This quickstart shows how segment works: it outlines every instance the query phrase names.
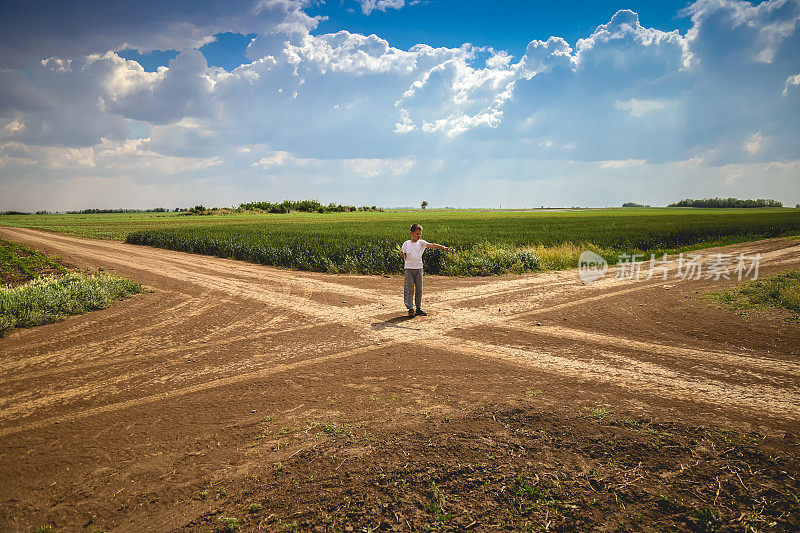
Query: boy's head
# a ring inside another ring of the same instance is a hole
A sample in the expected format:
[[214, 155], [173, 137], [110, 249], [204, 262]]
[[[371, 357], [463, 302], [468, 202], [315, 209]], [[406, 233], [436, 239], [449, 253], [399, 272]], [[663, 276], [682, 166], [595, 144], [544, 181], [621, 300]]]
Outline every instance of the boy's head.
[[423, 227], [416, 223], [411, 225], [411, 232], [412, 240], [415, 241], [421, 238]]

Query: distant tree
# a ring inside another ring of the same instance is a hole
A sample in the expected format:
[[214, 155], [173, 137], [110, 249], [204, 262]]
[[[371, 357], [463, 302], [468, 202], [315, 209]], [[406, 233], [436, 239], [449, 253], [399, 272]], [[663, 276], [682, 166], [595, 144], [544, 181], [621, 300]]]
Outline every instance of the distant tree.
[[622, 204], [622, 207], [650, 207], [650, 205], [645, 205], [633, 202], [627, 202]]
[[799, 208], [800, 208], [800, 203], [797, 203], [799, 204], [795, 204], [797, 205], [794, 207]]
[[426, 209], [428, 205], [429, 205], [427, 201], [422, 201], [421, 203], [421, 207], [422, 209]]
[[206, 207], [201, 204], [202, 205], [197, 205], [189, 209], [188, 212], [190, 214], [199, 214], [197, 215], [210, 214], [207, 211]]

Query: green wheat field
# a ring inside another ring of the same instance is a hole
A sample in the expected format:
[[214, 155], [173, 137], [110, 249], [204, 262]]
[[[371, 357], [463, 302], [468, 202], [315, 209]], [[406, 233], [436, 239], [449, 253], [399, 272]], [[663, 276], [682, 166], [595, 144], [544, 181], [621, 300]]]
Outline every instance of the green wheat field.
[[575, 267], [581, 250], [592, 249], [614, 264], [620, 254], [663, 254], [743, 241], [800, 234], [800, 209], [611, 208], [555, 211], [423, 210], [390, 210], [382, 212], [264, 214], [260, 213], [234, 213], [203, 216], [174, 213], [152, 213], [0, 215], [0, 225], [43, 229], [73, 235], [120, 240], [136, 244], [236, 259], [294, 269], [336, 273], [389, 274], [403, 271], [397, 247], [408, 237], [410, 224], [416, 222], [424, 226], [423, 238], [455, 249], [449, 253], [433, 250], [426, 252], [425, 267], [428, 274], [463, 275], [487, 275]]

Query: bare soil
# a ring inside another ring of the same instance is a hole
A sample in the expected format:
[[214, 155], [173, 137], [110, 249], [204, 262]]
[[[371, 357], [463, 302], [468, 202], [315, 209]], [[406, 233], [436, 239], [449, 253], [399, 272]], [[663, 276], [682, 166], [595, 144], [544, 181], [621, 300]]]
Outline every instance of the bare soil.
[[[0, 342], [0, 531], [30, 531], [43, 526], [66, 531], [233, 531], [416, 531], [420, 530], [647, 531], [797, 531], [800, 527], [800, 327], [786, 322], [779, 311], [742, 316], [702, 297], [705, 292], [733, 287], [737, 280], [616, 280], [614, 267], [603, 281], [584, 286], [574, 271], [488, 278], [425, 277], [425, 317], [405, 318], [399, 277], [337, 276], [281, 270], [236, 261], [14, 228], [0, 228], [0, 238], [22, 243], [81, 268], [101, 268], [145, 284], [149, 291], [106, 309], [37, 328], [14, 331]], [[698, 252], [761, 254], [760, 276], [800, 267], [800, 239], [774, 239]]]

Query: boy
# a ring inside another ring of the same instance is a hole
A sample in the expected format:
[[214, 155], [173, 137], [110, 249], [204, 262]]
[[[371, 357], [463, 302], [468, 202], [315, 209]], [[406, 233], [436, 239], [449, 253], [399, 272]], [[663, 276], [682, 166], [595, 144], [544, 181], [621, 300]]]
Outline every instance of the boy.
[[[423, 228], [416, 223], [411, 226], [411, 239], [404, 242], [402, 246], [401, 257], [405, 263], [404, 298], [409, 317], [428, 315], [425, 311], [421, 309], [423, 268], [422, 256], [426, 248], [441, 249], [449, 251], [448, 247], [428, 242], [421, 239]], [[416, 306], [416, 312], [414, 308], [414, 302]], [[412, 301], [412, 290], [414, 297]]]

